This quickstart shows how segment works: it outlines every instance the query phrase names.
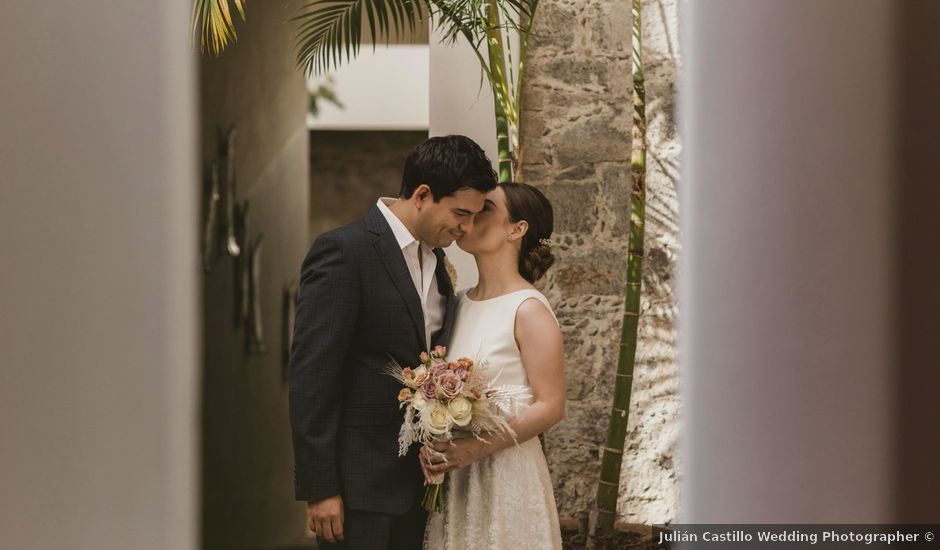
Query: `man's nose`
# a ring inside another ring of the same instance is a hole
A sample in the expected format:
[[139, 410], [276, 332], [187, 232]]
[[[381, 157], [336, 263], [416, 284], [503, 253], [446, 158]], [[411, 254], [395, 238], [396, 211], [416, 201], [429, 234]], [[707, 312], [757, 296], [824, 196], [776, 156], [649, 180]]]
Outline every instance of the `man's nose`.
[[468, 219], [460, 223], [457, 227], [465, 234], [469, 234], [472, 230], [474, 217], [470, 216]]

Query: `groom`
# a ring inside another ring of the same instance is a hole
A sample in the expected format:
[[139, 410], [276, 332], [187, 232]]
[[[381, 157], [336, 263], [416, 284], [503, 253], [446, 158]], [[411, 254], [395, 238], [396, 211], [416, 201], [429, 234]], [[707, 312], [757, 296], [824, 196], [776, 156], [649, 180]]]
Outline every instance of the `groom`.
[[440, 250], [471, 229], [474, 215], [483, 209], [485, 193], [496, 187], [496, 175], [480, 146], [464, 136], [432, 137], [414, 149], [406, 159], [399, 199], [380, 198], [364, 218], [318, 237], [303, 262], [289, 372], [289, 402], [295, 461], [295, 498], [307, 502], [308, 525], [328, 547], [369, 550], [421, 550], [426, 515], [420, 503], [423, 477], [415, 446], [403, 457], [398, 457], [398, 434], [403, 418], [398, 406], [399, 382], [382, 372], [392, 357], [404, 366], [417, 364], [419, 354], [449, 340], [456, 298]]

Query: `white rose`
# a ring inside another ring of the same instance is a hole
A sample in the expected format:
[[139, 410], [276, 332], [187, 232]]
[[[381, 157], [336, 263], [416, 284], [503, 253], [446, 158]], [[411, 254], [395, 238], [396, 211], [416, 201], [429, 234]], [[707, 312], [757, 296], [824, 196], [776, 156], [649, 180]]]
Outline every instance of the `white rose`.
[[472, 403], [466, 397], [460, 396], [450, 401], [450, 402], [447, 406], [449, 412], [453, 418], [455, 424], [462, 427], [470, 423], [472, 416]]
[[421, 419], [422, 423], [429, 433], [436, 435], [442, 435], [448, 432], [453, 422], [453, 418], [447, 408], [436, 403], [429, 403], [427, 407], [422, 411]]
[[413, 395], [411, 399], [411, 404], [414, 409], [418, 411], [422, 410], [426, 407], [428, 403], [421, 391], [416, 391]]

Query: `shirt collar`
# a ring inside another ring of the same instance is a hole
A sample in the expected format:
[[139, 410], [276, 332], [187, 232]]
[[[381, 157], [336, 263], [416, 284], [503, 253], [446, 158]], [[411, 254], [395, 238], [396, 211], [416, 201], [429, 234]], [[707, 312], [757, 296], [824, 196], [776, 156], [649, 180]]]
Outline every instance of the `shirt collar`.
[[377, 206], [387, 221], [392, 230], [401, 249], [403, 249], [417, 241], [415, 238], [403, 223], [388, 206], [398, 200], [390, 197], [380, 197], [377, 202]]

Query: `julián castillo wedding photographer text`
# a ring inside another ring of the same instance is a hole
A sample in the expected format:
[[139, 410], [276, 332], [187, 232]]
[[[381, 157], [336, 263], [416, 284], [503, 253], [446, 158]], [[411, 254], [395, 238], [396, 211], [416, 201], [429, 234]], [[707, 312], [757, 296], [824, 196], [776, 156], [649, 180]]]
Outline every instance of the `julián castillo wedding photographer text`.
[[699, 533], [677, 530], [673, 531], [659, 531], [658, 544], [670, 542], [713, 542], [718, 543], [741, 542], [802, 542], [813, 544], [820, 542], [857, 542], [866, 544], [904, 542], [919, 542], [923, 540], [930, 540], [926, 537], [920, 538], [922, 533], [905, 533], [898, 531], [887, 533], [859, 533], [851, 531], [843, 532], [828, 530], [818, 532], [804, 532], [797, 530], [774, 531], [766, 530], [759, 530], [752, 533], [744, 530], [735, 530], [720, 532], [706, 531]]

